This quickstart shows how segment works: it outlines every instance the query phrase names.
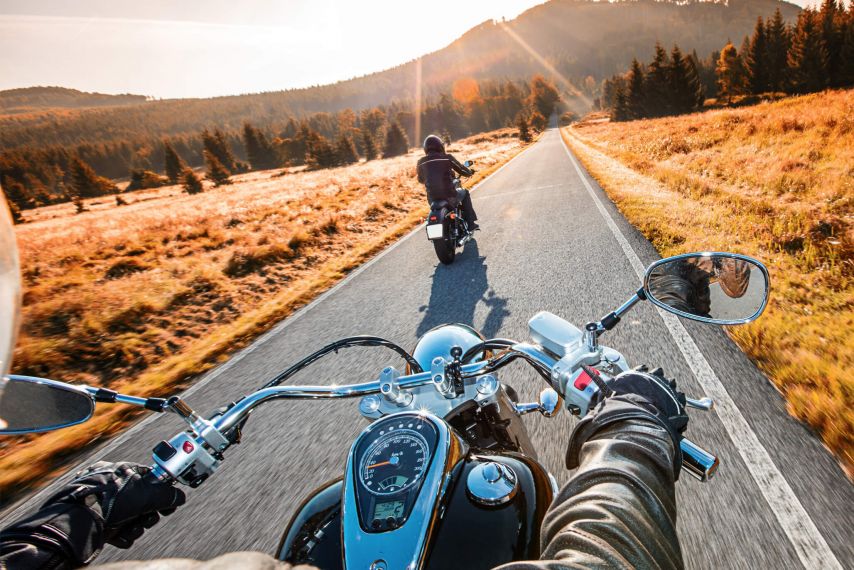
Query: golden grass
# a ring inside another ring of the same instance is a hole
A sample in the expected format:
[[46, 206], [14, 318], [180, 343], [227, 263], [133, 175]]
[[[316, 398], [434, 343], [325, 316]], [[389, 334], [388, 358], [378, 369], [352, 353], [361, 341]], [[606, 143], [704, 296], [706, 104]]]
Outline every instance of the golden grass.
[[562, 131], [567, 142], [629, 220], [649, 238], [663, 256], [695, 250], [730, 250], [754, 256], [766, 263], [772, 275], [771, 299], [765, 315], [750, 325], [728, 329], [730, 335], [760, 367], [786, 397], [790, 413], [814, 427], [826, 445], [837, 454], [850, 477], [854, 469], [854, 299], [854, 90], [828, 92], [747, 107], [678, 117], [613, 124], [599, 116]]
[[[72, 204], [53, 206], [28, 214], [28, 219], [41, 220], [16, 227], [24, 278], [23, 328], [14, 359], [14, 372], [103, 386], [142, 396], [167, 395], [217, 363], [329, 287], [421, 221], [428, 211], [423, 189], [414, 178], [416, 152], [405, 156], [317, 172], [260, 172], [234, 177], [234, 184], [189, 197], [172, 186], [125, 195], [130, 205], [119, 207], [109, 198], [89, 200], [90, 212], [74, 216]], [[54, 433], [0, 441], [0, 503], [7, 503], [29, 487], [43, 481], [75, 455], [124, 428], [140, 412], [121, 407], [101, 406], [95, 418], [86, 424]], [[475, 183], [521, 150], [518, 142], [507, 129], [457, 142], [449, 150], [462, 158], [476, 160], [478, 172], [470, 183]]]

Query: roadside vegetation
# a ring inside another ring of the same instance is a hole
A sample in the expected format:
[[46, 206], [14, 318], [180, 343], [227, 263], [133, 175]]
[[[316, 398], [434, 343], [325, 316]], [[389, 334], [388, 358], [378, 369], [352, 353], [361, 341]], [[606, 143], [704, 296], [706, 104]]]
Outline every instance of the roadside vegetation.
[[[123, 194], [126, 204], [119, 207], [111, 196], [81, 199], [82, 210], [73, 204], [58, 204], [28, 211], [29, 222], [16, 227], [21, 254], [24, 289], [23, 328], [14, 357], [14, 372], [102, 386], [144, 396], [171, 394], [335, 283], [419, 222], [428, 213], [423, 189], [414, 178], [417, 151], [405, 155], [323, 170], [261, 171], [231, 176], [227, 185], [184, 172], [197, 190], [189, 194], [178, 184]], [[62, 466], [76, 455], [126, 427], [135, 412], [119, 406], [102, 408], [90, 423], [54, 433], [0, 441], [0, 503], [6, 503]], [[453, 143], [449, 150], [464, 158], [478, 161], [474, 184], [523, 148], [514, 129], [502, 129]]]
[[678, 117], [613, 123], [603, 114], [591, 117], [563, 131], [565, 140], [631, 223], [651, 241], [662, 256], [698, 250], [730, 250], [754, 256], [768, 265], [772, 280], [771, 299], [765, 315], [753, 324], [727, 329], [730, 335], [759, 366], [787, 399], [789, 412], [814, 427], [825, 444], [837, 455], [850, 477], [854, 470], [854, 293], [854, 90], [842, 90], [797, 97], [733, 110], [718, 110]]

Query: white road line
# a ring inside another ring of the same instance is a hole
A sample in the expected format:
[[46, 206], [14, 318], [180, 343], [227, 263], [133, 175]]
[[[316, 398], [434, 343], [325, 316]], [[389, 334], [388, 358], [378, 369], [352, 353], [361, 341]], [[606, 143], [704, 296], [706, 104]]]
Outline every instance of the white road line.
[[[322, 302], [348, 284], [364, 271], [384, 257], [404, 242], [423, 229], [426, 223], [421, 223], [410, 232], [353, 271], [337, 284], [291, 315], [283, 320], [239, 352], [222, 365], [209, 372], [181, 394], [184, 399], [202, 388], [229, 370]], [[51, 484], [32, 495], [23, 498], [0, 511], [0, 525], [6, 526], [16, 519], [33, 506], [42, 502], [75, 474], [115, 449], [149, 424], [159, 418], [159, 414], [152, 414], [132, 426], [108, 443], [94, 451], [76, 465], [54, 480]], [[469, 190], [473, 193], [534, 145], [533, 143], [521, 151]]]
[[[677, 317], [656, 307], [667, 328], [706, 395], [715, 400], [715, 410], [730, 438], [745, 462], [760, 491], [792, 544], [805, 568], [809, 570], [821, 570], [842, 569], [841, 565], [788, 483], [782, 475], [692, 338]], [[645, 272], [645, 267], [588, 181], [577, 161], [558, 132], [565, 150], [578, 175], [638, 276], [641, 280]]]

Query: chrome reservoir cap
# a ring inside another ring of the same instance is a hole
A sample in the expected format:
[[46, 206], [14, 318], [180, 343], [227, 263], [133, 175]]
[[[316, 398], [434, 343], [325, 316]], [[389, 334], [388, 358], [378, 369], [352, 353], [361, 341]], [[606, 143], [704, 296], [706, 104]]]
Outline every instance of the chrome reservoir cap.
[[517, 477], [512, 468], [497, 462], [485, 462], [477, 465], [470, 472], [467, 478], [467, 489], [470, 496], [475, 502], [488, 506], [501, 505], [511, 500], [515, 495], [518, 488]]

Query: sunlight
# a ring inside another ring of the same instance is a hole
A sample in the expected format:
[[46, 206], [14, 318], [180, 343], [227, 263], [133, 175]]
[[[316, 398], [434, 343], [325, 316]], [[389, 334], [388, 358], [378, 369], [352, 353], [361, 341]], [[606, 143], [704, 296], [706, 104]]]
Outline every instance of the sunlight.
[[414, 98], [415, 104], [414, 110], [415, 122], [415, 142], [421, 145], [421, 117], [422, 95], [422, 58], [417, 58], [415, 68], [416, 72], [415, 81], [415, 94]]
[[497, 22], [498, 26], [512, 39], [539, 63], [551, 73], [565, 88], [568, 91], [580, 99], [588, 106], [592, 106], [592, 101], [583, 93], [577, 88], [551, 64], [535, 50], [521, 37], [504, 22]]

